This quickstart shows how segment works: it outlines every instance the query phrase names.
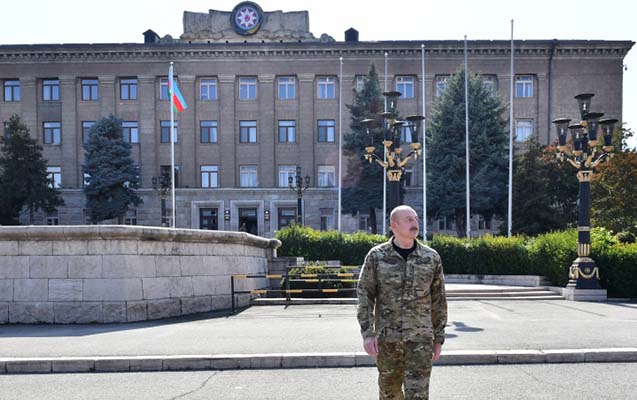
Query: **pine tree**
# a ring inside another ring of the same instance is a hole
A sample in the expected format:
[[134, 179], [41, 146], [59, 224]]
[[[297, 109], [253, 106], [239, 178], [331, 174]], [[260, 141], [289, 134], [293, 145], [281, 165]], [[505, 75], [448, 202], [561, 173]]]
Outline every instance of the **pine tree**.
[[18, 115], [14, 113], [6, 125], [6, 135], [2, 139], [2, 149], [0, 157], [0, 186], [3, 190], [0, 194], [0, 224], [7, 225], [18, 224], [19, 213], [25, 207], [29, 212], [29, 223], [33, 223], [33, 216], [34, 212], [41, 209], [49, 213], [65, 203], [59, 191], [55, 189], [47, 171], [47, 162], [42, 155], [42, 147], [30, 135], [29, 130]]
[[121, 225], [124, 216], [131, 204], [137, 206], [143, 202], [134, 190], [139, 188], [139, 169], [134, 164], [130, 156], [131, 145], [124, 141], [122, 134], [122, 120], [111, 115], [98, 121], [91, 127], [89, 142], [84, 144], [85, 154], [83, 169], [88, 176], [84, 191], [86, 198], [86, 206], [89, 211], [90, 219], [94, 224], [107, 219], [117, 218]]
[[[343, 210], [354, 214], [363, 210], [369, 210], [372, 233], [376, 233], [376, 208], [382, 209], [383, 199], [382, 183], [384, 178], [381, 165], [371, 164], [364, 159], [365, 147], [369, 145], [369, 139], [364, 126], [359, 122], [365, 119], [378, 119], [378, 114], [383, 111], [384, 100], [375, 68], [372, 64], [364, 81], [363, 88], [359, 91], [354, 90], [354, 99], [353, 104], [347, 106], [351, 114], [350, 128], [351, 132], [345, 135], [343, 147], [349, 153], [348, 164], [344, 169], [342, 197]], [[383, 158], [382, 147], [377, 144], [382, 134], [381, 128], [377, 127], [370, 130], [375, 139], [376, 147], [375, 153], [382, 159]]]
[[[461, 69], [450, 78], [446, 88], [439, 99], [434, 103], [427, 144], [428, 180], [428, 211], [430, 215], [441, 217], [445, 216], [455, 219], [458, 236], [465, 236], [466, 191], [465, 176], [465, 106], [464, 69]], [[508, 129], [503, 118], [504, 107], [500, 99], [485, 89], [479, 76], [470, 76], [468, 80], [469, 104], [470, 170], [471, 213], [482, 214], [487, 220], [493, 215], [502, 215], [506, 209], [507, 195], [508, 155]]]

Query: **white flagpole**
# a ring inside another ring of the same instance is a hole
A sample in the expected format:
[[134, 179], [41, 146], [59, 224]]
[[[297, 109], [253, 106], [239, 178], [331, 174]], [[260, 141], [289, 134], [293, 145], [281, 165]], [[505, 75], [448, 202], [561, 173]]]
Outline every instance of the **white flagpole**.
[[[423, 239], [427, 241], [427, 207], [426, 186], [427, 182], [426, 169], [426, 139], [425, 135], [426, 131], [426, 119], [422, 122], [422, 143], [423, 185], [423, 219], [422, 223]], [[421, 62], [422, 72], [421, 70], [422, 78], [422, 115], [426, 118], [426, 106], [425, 77], [425, 53], [424, 44], [421, 44]]]
[[513, 37], [514, 21], [512, 18], [511, 23], [511, 44], [510, 67], [510, 107], [509, 105], [510, 113], [510, 124], [509, 147], [509, 166], [508, 189], [508, 237], [511, 237], [512, 233], [512, 201], [513, 169], [513, 137], [514, 133], [513, 128], [513, 106], [514, 84], [514, 44]]
[[342, 193], [342, 126], [343, 122], [342, 117], [342, 98], [343, 76], [343, 59], [342, 55], [339, 59], [339, 138], [338, 161], [339, 180], [338, 187], [338, 209], [337, 207], [338, 224], [337, 224], [339, 233], [341, 230], [341, 215]]
[[468, 72], [467, 49], [467, 37], [465, 34], [464, 39], [464, 47], [465, 93], [465, 138], [466, 146], [465, 150], [466, 154], [466, 234], [467, 238], [470, 238], [470, 171], [469, 162], [470, 158], [469, 153], [469, 111], [468, 88]]
[[[383, 172], [383, 231], [383, 235], [386, 235], [387, 232], [386, 227], [387, 189], [386, 177], [387, 173], [387, 169], [386, 165], [387, 161], [387, 148], [383, 145], [384, 165]], [[388, 54], [386, 51], [384, 54], [385, 59], [384, 68], [384, 91], [387, 92], [387, 88], [388, 80], [387, 76], [388, 70]], [[384, 111], [387, 112], [387, 100], [384, 95]], [[386, 127], [383, 128], [386, 129]]]
[[171, 227], [174, 229], [176, 226], [176, 212], [175, 189], [175, 177], [174, 142], [175, 137], [174, 116], [174, 102], [173, 95], [174, 89], [173, 62], [170, 62], [169, 75], [169, 81], [171, 85], [169, 93], [170, 99], [170, 108], [171, 134], [170, 138], [171, 150], [171, 190], [172, 212], [172, 216]]

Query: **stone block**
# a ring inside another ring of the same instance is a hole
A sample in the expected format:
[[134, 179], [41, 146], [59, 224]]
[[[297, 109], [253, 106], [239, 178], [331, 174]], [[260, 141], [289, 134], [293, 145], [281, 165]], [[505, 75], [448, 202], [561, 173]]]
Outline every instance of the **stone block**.
[[4, 303], [0, 302], [0, 324], [5, 324], [9, 322], [9, 303]]
[[181, 269], [180, 258], [182, 257], [176, 256], [155, 256], [155, 260], [156, 272], [158, 277], [177, 276], [181, 276]]
[[88, 241], [82, 240], [67, 240], [65, 241], [59, 241], [53, 242], [53, 255], [84, 255], [88, 254]]
[[95, 364], [94, 360], [90, 359], [86, 359], [72, 358], [67, 359], [61, 358], [63, 359], [55, 359], [51, 361], [51, 371], [55, 373], [67, 372], [70, 373], [91, 372], [95, 372]]
[[139, 321], [148, 320], [147, 313], [147, 301], [127, 301], [126, 306], [127, 322]]
[[181, 304], [179, 299], [164, 299], [162, 300], [157, 300], [149, 301], [147, 306], [148, 314], [148, 319], [159, 319], [178, 316], [181, 315]]
[[32, 241], [20, 241], [18, 247], [18, 254], [21, 255], [33, 256], [38, 255], [53, 255], [53, 241], [35, 240]]
[[175, 242], [167, 242], [145, 241], [140, 241], [138, 244], [138, 254], [143, 255], [152, 255], [175, 256], [179, 256], [180, 254], [179, 250]]
[[130, 371], [130, 361], [127, 359], [107, 358], [103, 357], [95, 360], [95, 372], [126, 372]]
[[153, 256], [123, 255], [105, 255], [102, 259], [102, 278], [119, 278], [142, 277], [156, 277], [155, 261]]
[[126, 312], [126, 302], [102, 302], [103, 316], [103, 323], [121, 323], [127, 321]]
[[126, 279], [84, 279], [84, 296], [83, 300], [88, 301], [117, 301], [138, 300], [142, 300], [142, 279], [132, 278]]
[[211, 296], [201, 296], [199, 297], [187, 297], [181, 299], [181, 314], [183, 315], [199, 313], [204, 313], [212, 310], [212, 303]]
[[0, 279], [0, 302], [5, 301], [13, 301], [13, 287], [14, 283], [13, 279]]
[[48, 301], [81, 301], [83, 298], [83, 281], [80, 279], [49, 279], [49, 289]]
[[29, 278], [68, 278], [68, 259], [64, 256], [31, 256], [29, 260]]
[[182, 357], [179, 356], [175, 357], [165, 357], [163, 361], [163, 370], [207, 370], [211, 369], [211, 359], [205, 356], [201, 357]]
[[211, 275], [209, 266], [204, 264], [204, 257], [200, 256], [189, 256], [181, 256], [181, 272], [182, 276], [200, 276]]
[[18, 254], [18, 241], [5, 240], [1, 240], [3, 241], [0, 241], [0, 256], [17, 256]]
[[8, 256], [0, 255], [0, 279], [29, 278], [29, 256]]
[[102, 278], [102, 256], [96, 255], [86, 256], [70, 256], [67, 258], [68, 262], [68, 278]]
[[514, 364], [537, 363], [544, 363], [546, 360], [546, 355], [540, 351], [536, 350], [501, 350], [496, 351], [498, 360], [498, 364]]
[[587, 361], [585, 356], [586, 350], [580, 349], [563, 350], [557, 349], [559, 350], [543, 350], [546, 356], [546, 363], [581, 363]]
[[150, 357], [144, 358], [141, 357], [137, 358], [132, 358], [129, 360], [130, 364], [130, 372], [137, 371], [161, 371], [163, 366], [163, 358], [159, 357]]
[[73, 302], [67, 303], [54, 303], [55, 323], [65, 324], [74, 323], [102, 323], [103, 319], [102, 303]]
[[191, 277], [164, 277], [160, 278], [143, 278], [143, 283], [144, 299], [178, 298], [181, 297], [190, 297], [194, 295], [193, 282]]
[[192, 280], [193, 286], [193, 292], [194, 296], [211, 295], [215, 295], [215, 289], [217, 284], [216, 281], [221, 278], [213, 276], [200, 276], [196, 277]]
[[0, 360], [0, 374], [5, 374], [7, 373], [6, 368], [6, 362]]
[[50, 373], [52, 370], [52, 360], [32, 359], [26, 359], [24, 360], [13, 360], [6, 362], [6, 367], [7, 373], [11, 374], [26, 373]]
[[133, 255], [138, 254], [138, 246], [136, 240], [93, 240], [88, 242], [88, 254], [91, 255]]
[[212, 299], [212, 310], [223, 310], [230, 309], [232, 305], [231, 302], [231, 296], [213, 296]]
[[13, 300], [17, 302], [29, 302], [48, 301], [48, 279], [14, 279], [14, 289]]
[[24, 303], [21, 302], [17, 303], [9, 303], [9, 323], [54, 323], [54, 308], [52, 303]]

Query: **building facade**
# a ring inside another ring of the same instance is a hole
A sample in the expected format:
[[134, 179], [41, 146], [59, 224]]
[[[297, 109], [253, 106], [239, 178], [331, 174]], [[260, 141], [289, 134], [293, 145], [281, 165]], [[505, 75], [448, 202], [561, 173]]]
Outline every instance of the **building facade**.
[[[153, 178], [170, 171], [170, 105], [167, 82], [169, 63], [173, 61], [176, 79], [189, 108], [176, 116], [177, 136], [175, 146], [176, 184], [176, 227], [246, 231], [269, 237], [296, 219], [297, 193], [288, 187], [288, 180], [300, 166], [302, 175], [310, 176], [310, 186], [302, 198], [304, 224], [319, 229], [337, 228], [339, 132], [347, 133], [351, 119], [345, 105], [353, 102], [353, 94], [373, 63], [383, 84], [402, 93], [399, 108], [401, 115], [423, 114], [429, 115], [449, 76], [462, 66], [464, 54], [462, 41], [401, 41], [359, 42], [355, 30], [347, 31], [345, 41], [336, 41], [326, 35], [316, 38], [310, 33], [307, 13], [263, 13], [255, 3], [243, 2], [232, 12], [184, 13], [184, 33], [180, 39], [161, 38], [152, 31], [145, 32], [142, 44], [0, 45], [0, 83], [3, 89], [0, 117], [5, 122], [14, 112], [20, 115], [44, 149], [51, 176], [63, 193], [66, 204], [55, 213], [38, 215], [37, 223], [85, 224], [82, 145], [93, 122], [110, 113], [124, 120], [124, 138], [132, 144], [132, 159], [140, 166], [143, 204], [129, 212], [126, 222], [147, 225], [161, 225], [160, 197], [152, 184]], [[550, 121], [557, 117], [579, 115], [572, 96], [585, 92], [595, 93], [596, 109], [621, 120], [623, 59], [634, 43], [629, 41], [515, 41], [515, 63], [513, 117], [518, 142], [535, 135], [543, 145], [556, 139]], [[469, 72], [480, 74], [490, 89], [508, 105], [510, 78], [510, 41], [468, 41]], [[422, 211], [422, 159], [406, 165], [406, 203]], [[343, 231], [368, 230], [369, 216], [342, 214]], [[453, 231], [454, 227], [443, 220], [430, 219], [428, 231]], [[473, 232], [492, 229], [491, 222], [474, 215]], [[424, 51], [425, 75], [421, 73]]]

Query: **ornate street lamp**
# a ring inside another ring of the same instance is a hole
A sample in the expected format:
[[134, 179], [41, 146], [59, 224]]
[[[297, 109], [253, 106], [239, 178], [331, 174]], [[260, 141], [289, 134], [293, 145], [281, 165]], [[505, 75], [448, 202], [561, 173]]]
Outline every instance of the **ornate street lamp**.
[[[598, 268], [590, 255], [590, 180], [597, 165], [612, 156], [613, 149], [612, 142], [612, 136], [617, 119], [607, 118], [601, 119], [604, 113], [590, 112], [591, 99], [594, 94], [581, 94], [574, 97], [578, 102], [581, 119], [580, 123], [570, 123], [571, 119], [561, 118], [551, 121], [556, 125], [558, 138], [557, 157], [560, 161], [568, 161], [577, 171], [577, 177], [579, 181], [578, 240], [578, 256], [570, 268], [567, 288], [578, 289], [600, 289]], [[600, 127], [603, 135], [603, 145], [599, 147], [598, 138], [598, 131]], [[572, 144], [567, 144], [567, 131], [570, 131]]]
[[153, 189], [160, 195], [161, 213], [161, 227], [169, 227], [167, 216], [166, 218], [166, 196], [170, 189], [171, 185], [170, 175], [166, 174], [162, 174], [157, 177], [153, 177], [151, 178]]
[[[365, 159], [370, 163], [375, 161], [384, 168], [387, 168], [387, 177], [390, 189], [389, 208], [391, 210], [400, 204], [400, 180], [406, 164], [413, 155], [414, 161], [422, 153], [421, 146], [418, 140], [418, 135], [421, 129], [424, 117], [419, 115], [408, 116], [405, 121], [398, 120], [396, 106], [401, 93], [396, 91], [383, 92], [387, 100], [387, 110], [378, 114], [378, 119], [365, 119], [360, 122], [366, 129], [368, 144], [365, 149]], [[382, 143], [386, 156], [386, 161], [375, 154], [375, 147], [376, 141], [373, 132], [373, 128], [378, 126], [383, 128], [383, 137]], [[411, 151], [406, 155], [402, 155], [401, 140], [401, 133], [403, 129], [411, 133]]]
[[296, 177], [289, 176], [288, 178], [289, 188], [297, 193], [297, 221], [298, 225], [303, 226], [302, 215], [302, 202], [303, 192], [309, 188], [310, 178], [307, 174], [304, 179], [301, 174], [301, 167], [297, 166], [296, 169]]

